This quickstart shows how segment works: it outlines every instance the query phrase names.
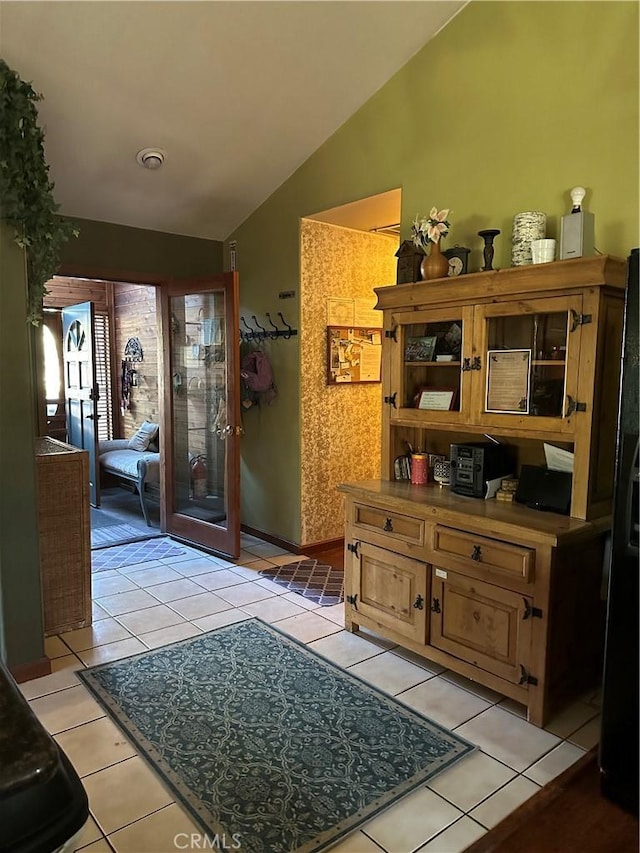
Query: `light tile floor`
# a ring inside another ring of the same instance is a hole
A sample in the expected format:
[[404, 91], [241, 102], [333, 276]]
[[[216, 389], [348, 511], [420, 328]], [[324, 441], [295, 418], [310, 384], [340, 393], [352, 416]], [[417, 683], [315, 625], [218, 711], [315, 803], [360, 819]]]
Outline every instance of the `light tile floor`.
[[[82, 778], [89, 796], [91, 817], [74, 846], [86, 853], [173, 853], [181, 849], [198, 849], [199, 832], [168, 790], [76, 678], [74, 671], [100, 662], [117, 659], [255, 616], [270, 622], [324, 656], [476, 744], [479, 750], [392, 806], [334, 848], [335, 853], [457, 853], [468, 846], [595, 745], [599, 736], [599, 693], [587, 696], [566, 709], [543, 730], [526, 723], [523, 707], [364, 630], [356, 635], [344, 631], [343, 606], [320, 607], [258, 575], [259, 570], [297, 557], [250, 536], [242, 536], [242, 555], [236, 563], [185, 547], [182, 556], [96, 573], [93, 579], [93, 626], [46, 639], [46, 652], [52, 660], [52, 674], [20, 685], [36, 714], [66, 752]], [[183, 846], [193, 832], [196, 846]]]

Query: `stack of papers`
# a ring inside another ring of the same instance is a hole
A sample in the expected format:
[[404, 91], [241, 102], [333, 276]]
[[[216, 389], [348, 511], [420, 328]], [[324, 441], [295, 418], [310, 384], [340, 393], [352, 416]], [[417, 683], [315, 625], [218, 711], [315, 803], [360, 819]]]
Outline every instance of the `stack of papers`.
[[544, 449], [547, 467], [550, 470], [560, 471], [564, 472], [573, 473], [574, 467], [574, 454], [570, 452], [546, 443], [544, 443]]

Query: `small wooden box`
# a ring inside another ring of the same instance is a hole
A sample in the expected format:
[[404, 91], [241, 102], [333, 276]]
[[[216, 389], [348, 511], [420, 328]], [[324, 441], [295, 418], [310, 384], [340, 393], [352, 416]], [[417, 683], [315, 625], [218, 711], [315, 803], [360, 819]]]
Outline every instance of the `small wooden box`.
[[90, 625], [92, 616], [91, 597], [91, 559], [88, 452], [51, 438], [38, 438], [36, 442], [36, 465], [41, 581], [45, 636]]

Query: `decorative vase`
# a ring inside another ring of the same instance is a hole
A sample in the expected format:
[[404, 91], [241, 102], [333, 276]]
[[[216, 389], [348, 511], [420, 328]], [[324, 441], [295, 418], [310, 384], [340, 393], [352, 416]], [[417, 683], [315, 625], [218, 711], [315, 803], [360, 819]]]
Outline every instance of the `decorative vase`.
[[449, 266], [448, 260], [442, 253], [440, 247], [440, 241], [430, 244], [430, 249], [429, 254], [424, 257], [420, 265], [420, 272], [423, 280], [430, 280], [448, 276]]

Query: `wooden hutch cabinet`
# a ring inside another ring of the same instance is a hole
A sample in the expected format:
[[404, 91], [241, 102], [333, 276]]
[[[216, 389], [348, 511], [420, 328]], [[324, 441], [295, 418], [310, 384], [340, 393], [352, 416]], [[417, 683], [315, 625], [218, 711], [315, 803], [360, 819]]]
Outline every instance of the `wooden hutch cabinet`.
[[[604, 541], [609, 528], [613, 480], [622, 318], [626, 263], [604, 256], [485, 272], [378, 289], [378, 307], [384, 311], [382, 480], [341, 484], [346, 500], [345, 559], [346, 622], [350, 631], [365, 626], [428, 658], [526, 705], [530, 722], [543, 726], [556, 708], [597, 682], [601, 664], [604, 606], [601, 596]], [[395, 478], [394, 460], [412, 449], [450, 457], [450, 445], [491, 440], [506, 446], [516, 478], [523, 465], [545, 465], [545, 442], [573, 454], [570, 515], [544, 512], [519, 504], [459, 495], [432, 482], [420, 486]]]

